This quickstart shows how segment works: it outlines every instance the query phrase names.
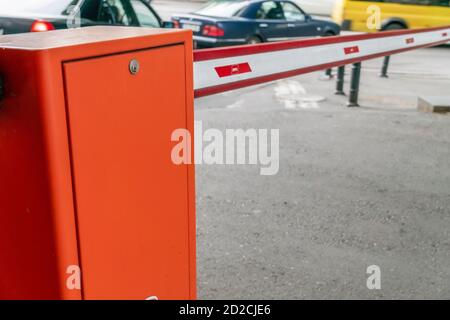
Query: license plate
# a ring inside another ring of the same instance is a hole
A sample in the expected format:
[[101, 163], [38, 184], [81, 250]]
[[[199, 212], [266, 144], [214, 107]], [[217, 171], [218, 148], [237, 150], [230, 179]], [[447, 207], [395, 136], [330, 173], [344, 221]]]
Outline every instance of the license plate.
[[194, 32], [198, 32], [200, 31], [200, 27], [199, 25], [191, 24], [186, 24], [186, 23], [181, 26], [185, 29], [189, 29], [193, 31]]

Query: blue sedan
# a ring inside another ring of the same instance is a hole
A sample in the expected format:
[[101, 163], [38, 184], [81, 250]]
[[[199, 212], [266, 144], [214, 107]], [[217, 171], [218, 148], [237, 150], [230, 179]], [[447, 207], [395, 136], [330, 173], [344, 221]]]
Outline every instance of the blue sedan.
[[172, 19], [175, 27], [193, 30], [194, 40], [197, 47], [213, 47], [244, 44], [250, 44], [295, 39], [303, 37], [327, 36], [338, 35], [341, 29], [336, 23], [314, 19], [293, 2], [282, 0], [249, 0], [241, 1], [222, 0], [211, 2], [195, 13], [174, 15]]

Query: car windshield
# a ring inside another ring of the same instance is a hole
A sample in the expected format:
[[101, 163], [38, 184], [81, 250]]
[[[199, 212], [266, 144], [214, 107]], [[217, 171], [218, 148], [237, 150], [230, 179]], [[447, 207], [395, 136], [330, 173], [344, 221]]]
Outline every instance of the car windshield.
[[195, 13], [202, 15], [217, 17], [233, 17], [250, 3], [247, 1], [214, 1], [209, 3], [204, 7]]
[[9, 13], [22, 14], [54, 15], [68, 15], [68, 8], [73, 5], [77, 4], [79, 0], [0, 0], [0, 15]]

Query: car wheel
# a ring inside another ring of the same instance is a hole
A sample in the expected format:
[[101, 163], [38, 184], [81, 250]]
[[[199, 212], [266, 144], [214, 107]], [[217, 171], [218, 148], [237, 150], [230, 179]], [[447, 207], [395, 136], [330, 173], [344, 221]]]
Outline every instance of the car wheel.
[[389, 24], [382, 29], [383, 31], [396, 30], [407, 29], [402, 24], [398, 23], [391, 23]]
[[247, 40], [247, 44], [258, 44], [262, 42], [261, 38], [260, 38], [256, 36], [252, 36]]

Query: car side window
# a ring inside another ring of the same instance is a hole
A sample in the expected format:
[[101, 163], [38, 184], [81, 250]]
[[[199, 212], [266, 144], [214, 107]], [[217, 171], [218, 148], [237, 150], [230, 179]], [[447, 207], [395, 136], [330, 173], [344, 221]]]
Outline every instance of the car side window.
[[140, 26], [157, 28], [161, 27], [160, 22], [160, 21], [151, 9], [144, 4], [141, 0], [131, 0], [130, 2], [133, 9], [140, 25]]
[[98, 20], [100, 3], [101, 0], [73, 0], [61, 14], [67, 16], [68, 16], [66, 23], [68, 28], [74, 28], [83, 26], [87, 25], [91, 25]]
[[280, 3], [272, 1], [262, 2], [260, 9], [257, 11], [256, 15], [256, 19], [277, 20], [284, 20], [285, 18], [283, 13], [283, 9], [280, 4]]
[[98, 21], [114, 25], [121, 25], [128, 26], [133, 25], [132, 18], [129, 8], [125, 6], [123, 0], [102, 0], [100, 5]]
[[95, 21], [98, 19], [99, 13], [100, 4], [100, 0], [87, 0], [82, 3], [81, 12], [81, 18], [86, 19], [93, 21]]
[[306, 18], [304, 13], [296, 6], [292, 3], [288, 2], [282, 2], [281, 7], [282, 5], [284, 15], [287, 20], [292, 21], [306, 21]]

